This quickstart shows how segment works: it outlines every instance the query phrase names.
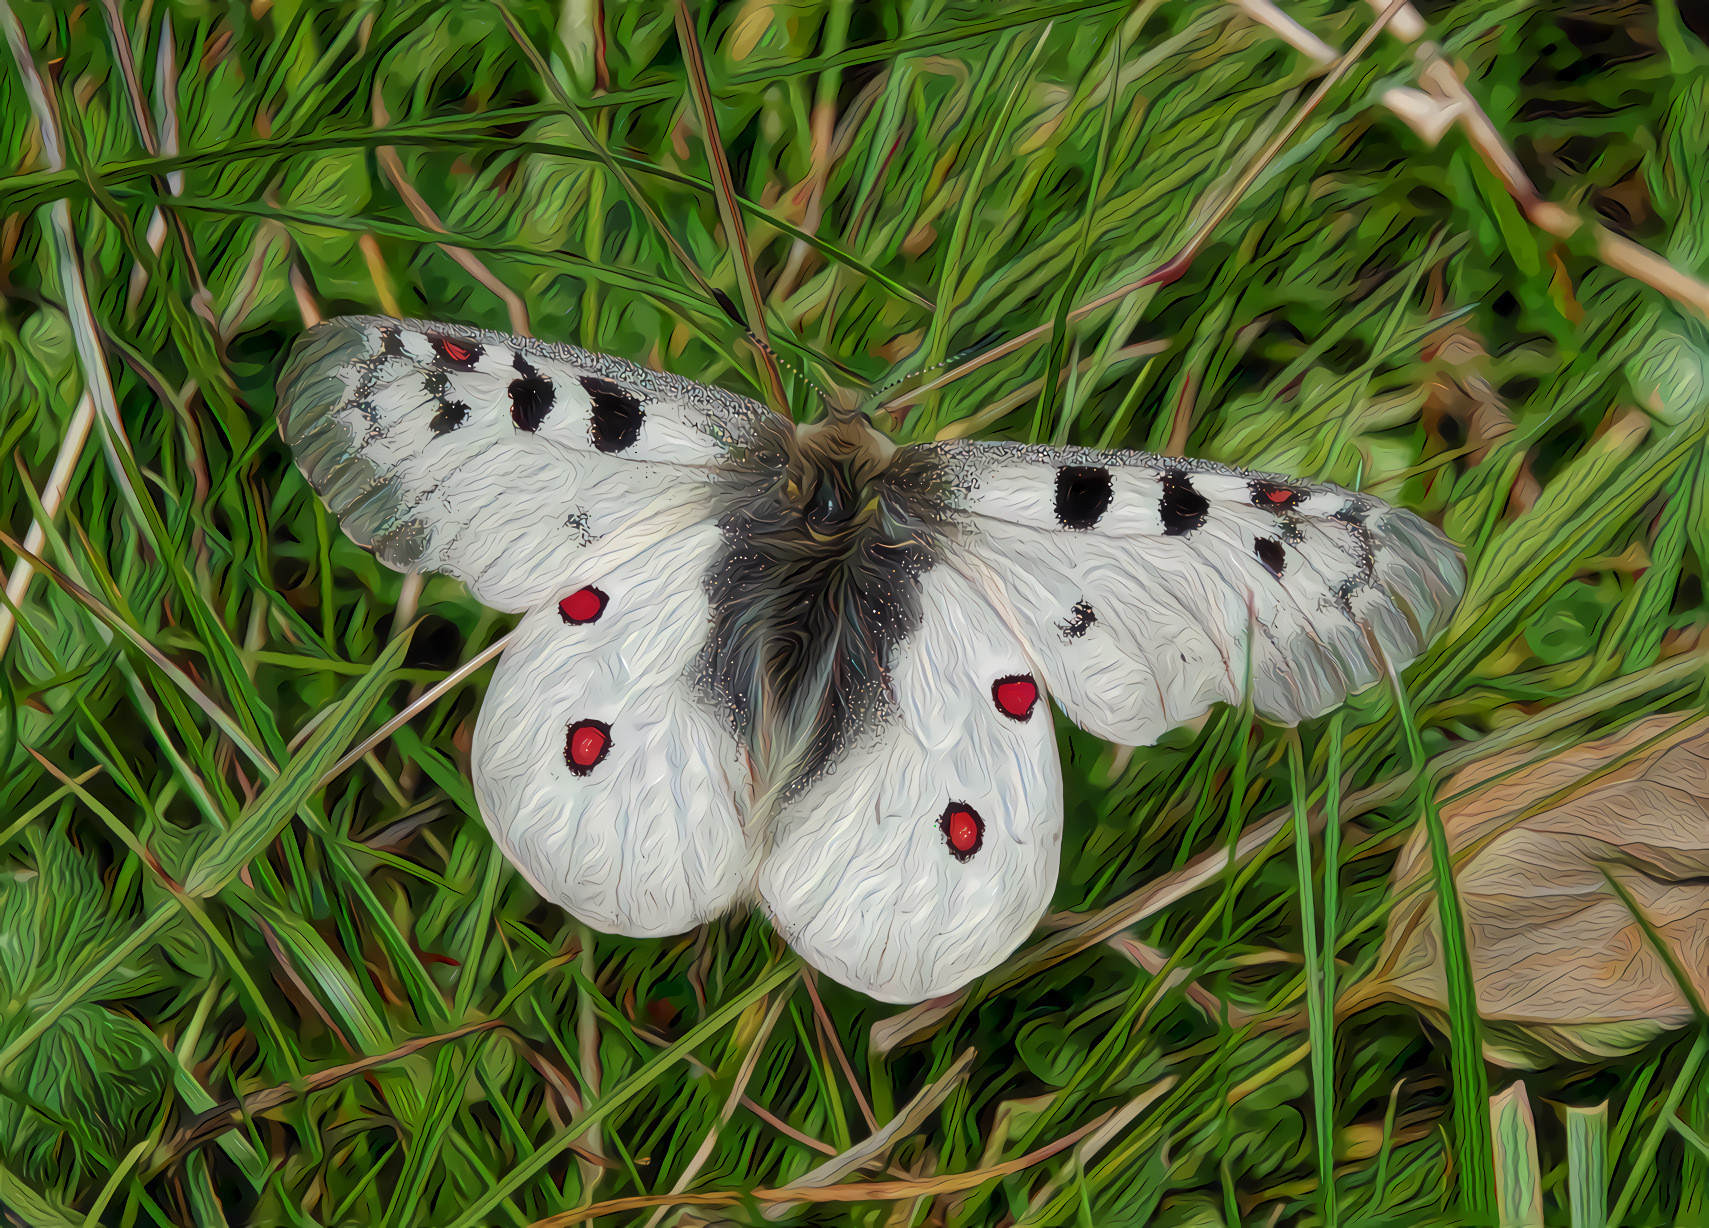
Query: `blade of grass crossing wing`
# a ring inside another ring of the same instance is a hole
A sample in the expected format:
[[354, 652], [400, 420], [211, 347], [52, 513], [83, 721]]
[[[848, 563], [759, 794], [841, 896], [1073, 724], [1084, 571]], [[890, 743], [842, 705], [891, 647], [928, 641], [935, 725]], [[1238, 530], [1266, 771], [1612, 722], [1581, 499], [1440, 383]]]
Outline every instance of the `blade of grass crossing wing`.
[[394, 637], [370, 669], [351, 690], [236, 824], [202, 855], [186, 880], [185, 889], [193, 896], [213, 895], [241, 869], [261, 851], [319, 786], [321, 777], [355, 736], [380, 697], [393, 672], [402, 662], [413, 634], [413, 627]]
[[1606, 1228], [1608, 1181], [1607, 1171], [1608, 1105], [1606, 1101], [1596, 1106], [1566, 1106], [1565, 1113], [1567, 1167], [1566, 1186], [1571, 1228]]

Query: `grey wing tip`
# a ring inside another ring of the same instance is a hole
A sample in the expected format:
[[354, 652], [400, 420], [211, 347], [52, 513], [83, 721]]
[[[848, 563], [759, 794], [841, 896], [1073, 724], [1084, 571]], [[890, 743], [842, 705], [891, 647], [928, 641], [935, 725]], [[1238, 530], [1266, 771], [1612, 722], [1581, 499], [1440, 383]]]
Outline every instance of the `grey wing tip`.
[[1391, 596], [1404, 603], [1418, 630], [1418, 652], [1422, 651], [1446, 629], [1464, 593], [1467, 580], [1462, 550], [1443, 532], [1414, 513], [1401, 509], [1391, 509], [1380, 524], [1378, 575]]
[[303, 436], [312, 429], [343, 400], [348, 390], [338, 373], [356, 361], [372, 357], [378, 350], [377, 338], [370, 328], [375, 319], [367, 317], [340, 317], [310, 326], [293, 344], [277, 386], [276, 414], [282, 438], [295, 450]]
[[309, 327], [294, 343], [278, 383], [276, 413], [280, 432], [299, 468], [335, 515], [339, 515], [350, 538], [367, 547], [397, 511], [395, 504], [373, 464], [361, 455], [362, 441], [343, 414], [357, 381], [356, 365], [379, 354], [383, 341], [375, 325], [386, 322], [373, 317], [341, 317]]

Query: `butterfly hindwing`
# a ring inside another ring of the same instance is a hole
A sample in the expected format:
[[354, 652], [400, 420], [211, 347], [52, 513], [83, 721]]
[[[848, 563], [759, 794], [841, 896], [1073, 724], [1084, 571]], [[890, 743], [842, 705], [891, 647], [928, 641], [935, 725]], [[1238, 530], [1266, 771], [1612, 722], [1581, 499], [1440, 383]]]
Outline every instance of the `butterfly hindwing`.
[[713, 514], [718, 493], [771, 472], [788, 422], [756, 403], [721, 390], [572, 347], [449, 324], [350, 316], [316, 325], [298, 342], [279, 386], [279, 425], [301, 468], [352, 538], [401, 571], [443, 570], [464, 580], [485, 604], [516, 612], [538, 604], [594, 551], [610, 548], [619, 529], [631, 547]]
[[1384, 667], [1371, 642], [1399, 668], [1413, 659], [1440, 629], [1464, 586], [1460, 554], [1439, 532], [1411, 513], [1341, 488], [1141, 453], [957, 442], [914, 446], [897, 456], [900, 466], [933, 472], [947, 504], [946, 553], [992, 595], [1035, 656], [1050, 690], [1071, 720], [1098, 735], [1129, 745], [1145, 745], [1219, 701], [1239, 703], [1249, 666], [1256, 709], [1286, 724], [1313, 717], [1381, 677]]
[[539, 893], [600, 930], [637, 937], [681, 933], [715, 916], [743, 894], [752, 874], [742, 823], [749, 787], [745, 758], [725, 722], [693, 694], [692, 666], [706, 638], [710, 609], [701, 578], [721, 539], [709, 523], [674, 535], [587, 585], [571, 576], [561, 599], [527, 614], [498, 665], [479, 715], [472, 754], [474, 781], [483, 816], [501, 847]]
[[1057, 873], [1062, 817], [1060, 769], [1050, 708], [1020, 646], [979, 591], [953, 570], [939, 564], [919, 577], [920, 621], [889, 662], [891, 705], [880, 725], [850, 747], [838, 763], [782, 808], [759, 880], [761, 895], [780, 932], [803, 957], [841, 982], [888, 1002], [913, 1002], [955, 990], [1002, 960], [1031, 931], [1049, 903]]

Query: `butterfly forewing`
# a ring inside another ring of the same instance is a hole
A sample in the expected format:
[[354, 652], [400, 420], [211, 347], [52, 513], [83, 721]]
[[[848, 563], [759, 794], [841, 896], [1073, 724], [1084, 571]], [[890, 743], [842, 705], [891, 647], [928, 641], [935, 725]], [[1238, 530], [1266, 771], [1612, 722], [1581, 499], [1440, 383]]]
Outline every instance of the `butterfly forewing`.
[[768, 481], [778, 466], [788, 422], [748, 399], [569, 346], [452, 325], [351, 316], [317, 325], [299, 341], [279, 385], [279, 426], [304, 472], [354, 540], [402, 571], [445, 571], [464, 580], [487, 605], [519, 612], [544, 601], [592, 551], [657, 539], [716, 512], [720, 496]]
[[980, 584], [1015, 622], [1069, 718], [1094, 733], [1128, 745], [1145, 745], [1217, 702], [1239, 703], [1249, 675], [1256, 709], [1287, 724], [1318, 715], [1383, 675], [1374, 646], [1398, 667], [1410, 662], [1440, 629], [1464, 586], [1460, 554], [1439, 532], [1412, 514], [1338, 487], [1145, 454], [958, 442], [915, 446], [898, 453], [897, 465], [935, 468], [951, 522], [944, 535], [946, 555]]

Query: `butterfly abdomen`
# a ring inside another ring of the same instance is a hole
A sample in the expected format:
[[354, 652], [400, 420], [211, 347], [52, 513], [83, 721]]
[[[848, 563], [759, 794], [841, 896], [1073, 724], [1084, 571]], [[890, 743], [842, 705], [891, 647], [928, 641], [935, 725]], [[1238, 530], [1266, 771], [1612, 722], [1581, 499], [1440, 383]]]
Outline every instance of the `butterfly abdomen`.
[[786, 479], [764, 498], [735, 507], [720, 522], [726, 546], [709, 571], [706, 584], [712, 607], [712, 629], [699, 666], [700, 692], [727, 714], [734, 731], [747, 745], [759, 770], [757, 788], [787, 798], [824, 771], [879, 716], [888, 700], [889, 674], [894, 652], [919, 624], [918, 578], [934, 561], [925, 517], [912, 499], [881, 482], [892, 449], [887, 441], [860, 422], [841, 421], [799, 431]]

